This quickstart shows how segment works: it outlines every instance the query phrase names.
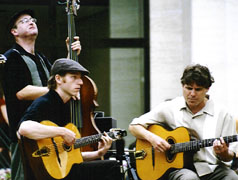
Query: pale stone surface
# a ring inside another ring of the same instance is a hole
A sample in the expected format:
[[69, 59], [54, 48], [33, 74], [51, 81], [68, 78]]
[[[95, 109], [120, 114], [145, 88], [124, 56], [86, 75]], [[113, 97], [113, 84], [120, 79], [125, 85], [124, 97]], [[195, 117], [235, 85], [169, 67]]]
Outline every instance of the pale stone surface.
[[151, 108], [166, 99], [174, 97], [181, 94], [181, 90], [179, 81], [183, 68], [190, 63], [200, 63], [209, 67], [216, 81], [210, 90], [211, 96], [231, 110], [231, 112], [237, 116], [238, 98], [237, 67], [238, 69], [238, 53], [237, 49], [238, 45], [238, 26], [237, 22], [238, 12], [238, 0], [193, 0], [189, 1], [183, 0], [151, 0], [150, 12], [151, 30], [151, 91]]
[[237, 81], [238, 81], [237, 73], [238, 63], [237, 59], [238, 55], [237, 47], [238, 43], [238, 27], [237, 23], [238, 11], [238, 1], [234, 0], [228, 0], [230, 1], [222, 0], [208, 0], [210, 1], [203, 0], [197, 1], [193, 1], [192, 12], [192, 58], [193, 62], [198, 62], [206, 65], [210, 68], [215, 79], [215, 83], [210, 90], [210, 94], [218, 101], [230, 109], [233, 114], [237, 117], [238, 97], [238, 85]]
[[190, 61], [190, 46], [190, 1], [176, 0], [162, 1], [164, 0], [152, 0], [150, 4], [150, 43], [151, 53], [150, 66], [151, 70], [150, 74], [151, 90], [151, 109], [159, 103], [167, 99], [173, 98], [181, 94], [180, 77], [183, 69]]

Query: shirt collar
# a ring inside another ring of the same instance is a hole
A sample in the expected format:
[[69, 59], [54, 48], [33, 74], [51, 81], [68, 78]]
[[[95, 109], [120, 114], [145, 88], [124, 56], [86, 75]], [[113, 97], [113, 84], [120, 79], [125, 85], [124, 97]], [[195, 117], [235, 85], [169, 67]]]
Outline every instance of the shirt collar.
[[21, 46], [17, 43], [15, 43], [13, 47], [14, 48], [20, 52], [20, 54], [26, 55], [31, 57], [35, 57], [33, 54], [29, 53]]
[[214, 107], [213, 109], [214, 105], [214, 102], [210, 99], [208, 99], [204, 108], [203, 107], [203, 112], [208, 114], [212, 116], [214, 115]]
[[62, 99], [58, 93], [54, 90], [49, 90], [49, 95], [50, 93], [53, 97], [54, 96], [55, 103], [56, 102], [58, 102], [60, 104], [64, 104], [63, 100]]
[[[205, 106], [198, 112], [198, 113], [202, 114], [200, 113], [208, 114], [212, 116], [214, 115], [214, 107], [213, 109], [214, 105], [214, 102], [210, 99], [208, 99]], [[183, 102], [181, 102], [180, 106], [180, 110], [186, 110], [190, 112], [191, 112], [186, 103], [183, 97]]]

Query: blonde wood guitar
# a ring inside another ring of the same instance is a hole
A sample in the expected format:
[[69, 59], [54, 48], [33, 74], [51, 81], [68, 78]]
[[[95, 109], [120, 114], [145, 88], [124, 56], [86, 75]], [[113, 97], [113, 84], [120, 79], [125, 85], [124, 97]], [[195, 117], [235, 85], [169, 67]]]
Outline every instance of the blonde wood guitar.
[[[23, 144], [24, 154], [26, 154], [28, 162], [29, 163], [34, 175], [38, 179], [61, 179], [67, 176], [71, 169], [74, 164], [80, 164], [83, 160], [80, 150], [81, 147], [94, 143], [99, 142], [103, 134], [98, 134], [81, 138], [80, 134], [76, 126], [70, 123], [65, 126], [65, 128], [69, 129], [75, 133], [77, 138], [73, 146], [67, 146], [61, 137], [48, 138], [35, 141], [36, 140], [32, 140], [25, 138], [23, 140]], [[113, 139], [119, 139], [126, 136], [126, 131], [118, 129], [111, 129], [111, 131], [106, 133]], [[50, 121], [42, 121], [41, 124], [52, 126], [58, 126]]]
[[[148, 141], [137, 139], [136, 144], [136, 150], [135, 154], [136, 164], [136, 169], [139, 176], [142, 180], [156, 180], [162, 178], [165, 173], [172, 169], [178, 169], [192, 165], [192, 154], [200, 149], [200, 148], [212, 146], [214, 141], [214, 140], [218, 138], [211, 139], [199, 140], [190, 141], [190, 135], [188, 130], [184, 127], [180, 127], [170, 131], [159, 125], [151, 125], [148, 130], [159, 136], [164, 139], [171, 144], [171, 149], [164, 153], [159, 152], [154, 150], [154, 149]], [[238, 141], [237, 135], [223, 137], [224, 141], [227, 143]], [[190, 153], [189, 156], [185, 157], [186, 153]]]

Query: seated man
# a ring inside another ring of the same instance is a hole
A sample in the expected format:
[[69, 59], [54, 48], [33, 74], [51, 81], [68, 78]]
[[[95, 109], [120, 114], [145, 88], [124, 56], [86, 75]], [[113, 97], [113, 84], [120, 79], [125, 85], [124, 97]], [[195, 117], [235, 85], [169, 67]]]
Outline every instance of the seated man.
[[[183, 97], [178, 97], [169, 101], [163, 102], [149, 112], [137, 118], [133, 119], [129, 127], [130, 132], [139, 139], [145, 140], [153, 147], [155, 151], [162, 153], [168, 152], [170, 150], [171, 146], [161, 134], [157, 135], [156, 133], [161, 133], [161, 129], [155, 132], [148, 130], [149, 125], [162, 124], [172, 129], [175, 129], [182, 126], [192, 130], [194, 137], [202, 140], [214, 138], [215, 140], [210, 143], [210, 147], [206, 147], [202, 148], [195, 153], [193, 157], [193, 164], [188, 167], [175, 170], [168, 174], [165, 180], [237, 180], [238, 176], [229, 166], [236, 155], [237, 149], [236, 142], [229, 144], [221, 137], [236, 135], [236, 123], [234, 119], [224, 107], [215, 103], [207, 94], [214, 80], [210, 73], [209, 69], [207, 67], [197, 64], [198, 65], [189, 66], [185, 69], [181, 78]], [[185, 134], [178, 134], [178, 137], [181, 137]]]
[[[51, 69], [51, 74], [48, 83], [49, 92], [35, 100], [27, 110], [19, 123], [19, 127], [18, 131], [19, 135], [35, 140], [39, 140], [47, 138], [62, 137], [66, 145], [70, 146], [74, 144], [76, 140], [76, 133], [65, 127], [70, 121], [70, 109], [69, 102], [72, 97], [77, 97], [79, 93], [80, 88], [83, 83], [81, 77], [89, 72], [77, 62], [69, 59], [60, 59], [55, 61]], [[115, 161], [107, 160], [109, 161], [98, 161], [92, 164], [85, 163], [75, 164], [72, 167], [68, 175], [64, 179], [90, 180], [101, 179], [115, 179], [121, 179], [120, 169], [118, 163]], [[102, 137], [97, 151], [87, 152], [82, 152], [81, 154], [84, 161], [90, 161], [99, 158], [104, 155], [111, 146], [113, 140], [106, 134]], [[50, 126], [41, 123], [45, 120], [51, 121], [58, 126]], [[38, 176], [36, 177], [27, 177], [30, 179], [46, 179]], [[64, 163], [60, 156], [59, 164]]]

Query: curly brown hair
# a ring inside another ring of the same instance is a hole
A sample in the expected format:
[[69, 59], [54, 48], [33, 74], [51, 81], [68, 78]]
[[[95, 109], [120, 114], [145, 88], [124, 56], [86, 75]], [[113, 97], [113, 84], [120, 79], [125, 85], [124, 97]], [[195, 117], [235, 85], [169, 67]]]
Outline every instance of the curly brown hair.
[[191, 65], [186, 67], [181, 78], [181, 82], [183, 85], [186, 84], [191, 85], [195, 83], [199, 86], [201, 86], [205, 88], [209, 88], [212, 84], [213, 83], [215, 82], [214, 79], [211, 74], [209, 70], [206, 66], [203, 66], [199, 64], [195, 64], [197, 65]]

